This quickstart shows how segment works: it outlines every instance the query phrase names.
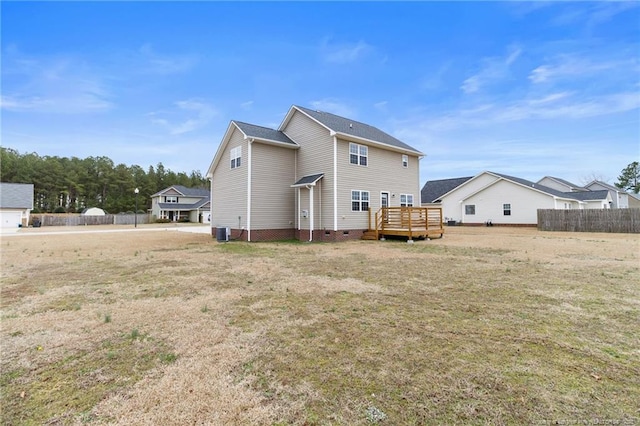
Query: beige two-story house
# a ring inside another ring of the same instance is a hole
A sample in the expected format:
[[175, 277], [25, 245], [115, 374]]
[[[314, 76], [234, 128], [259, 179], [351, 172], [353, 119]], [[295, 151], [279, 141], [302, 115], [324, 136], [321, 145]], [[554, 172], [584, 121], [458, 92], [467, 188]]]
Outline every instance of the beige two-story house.
[[278, 130], [231, 120], [206, 175], [211, 181], [211, 216], [212, 234], [217, 235], [217, 228], [229, 228], [231, 238], [249, 241], [289, 239], [333, 241], [360, 238], [369, 227], [370, 209], [375, 212], [381, 207], [404, 206], [420, 206], [419, 162], [423, 153], [375, 127], [343, 117], [294, 105], [290, 108]]

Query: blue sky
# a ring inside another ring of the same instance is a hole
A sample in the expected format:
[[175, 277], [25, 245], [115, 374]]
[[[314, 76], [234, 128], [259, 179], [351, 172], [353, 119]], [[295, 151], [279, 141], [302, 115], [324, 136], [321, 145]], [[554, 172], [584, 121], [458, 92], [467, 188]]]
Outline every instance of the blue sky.
[[427, 154], [421, 161], [421, 181], [474, 175], [486, 169], [535, 181], [549, 174], [581, 184], [598, 177], [614, 184], [623, 168], [640, 157], [640, 2], [256, 2], [1, 2], [2, 145], [26, 153], [71, 157], [108, 156], [116, 163], [146, 167], [161, 162], [174, 172], [200, 170], [204, 175], [231, 119], [277, 128], [292, 103], [330, 112], [378, 127]]

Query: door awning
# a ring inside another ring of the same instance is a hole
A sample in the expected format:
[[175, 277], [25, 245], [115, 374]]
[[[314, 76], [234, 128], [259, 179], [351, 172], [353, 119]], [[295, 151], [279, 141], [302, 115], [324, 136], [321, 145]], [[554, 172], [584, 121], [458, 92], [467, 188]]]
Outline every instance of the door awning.
[[308, 175], [303, 177], [296, 182], [296, 183], [290, 186], [294, 188], [296, 187], [315, 186], [318, 180], [319, 181], [322, 177], [323, 179], [324, 173], [319, 173], [321, 174]]

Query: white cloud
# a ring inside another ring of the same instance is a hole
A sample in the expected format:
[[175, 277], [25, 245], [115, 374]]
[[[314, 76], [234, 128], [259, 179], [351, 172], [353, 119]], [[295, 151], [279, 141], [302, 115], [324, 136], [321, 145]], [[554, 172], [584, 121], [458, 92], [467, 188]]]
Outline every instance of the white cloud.
[[509, 47], [509, 52], [506, 57], [490, 57], [482, 59], [482, 65], [478, 73], [464, 80], [460, 88], [464, 93], [471, 94], [477, 92], [487, 85], [502, 81], [509, 76], [509, 68], [518, 58], [523, 50], [519, 47], [514, 45]]
[[160, 54], [153, 48], [151, 44], [144, 44], [139, 48], [138, 53], [140, 64], [137, 69], [138, 72], [146, 74], [151, 73], [163, 75], [181, 73], [188, 71], [196, 65], [198, 59], [193, 55], [184, 54], [174, 55]]
[[322, 42], [320, 47], [322, 58], [327, 62], [339, 64], [343, 64], [355, 62], [364, 58], [374, 50], [372, 46], [361, 40], [354, 43], [333, 43], [326, 37]]
[[249, 110], [253, 105], [254, 101], [252, 100], [250, 101], [244, 102], [240, 104], [240, 106], [242, 109]]
[[[149, 113], [148, 115], [152, 123], [159, 125], [165, 128], [173, 135], [178, 135], [194, 131], [201, 128], [210, 122], [217, 113], [213, 107], [201, 101], [191, 99], [189, 100], [179, 101], [175, 102], [175, 108], [163, 111]], [[171, 119], [166, 118], [168, 115]]]
[[[591, 78], [596, 74], [610, 71], [614, 71], [618, 74], [622, 74], [639, 71], [638, 60], [633, 58], [623, 59], [601, 59], [597, 61], [576, 56], [577, 55], [558, 55], [557, 57], [549, 61], [549, 63], [541, 65], [532, 70], [528, 78], [534, 83], [544, 83], [561, 79]], [[611, 74], [607, 75], [611, 79]]]
[[2, 95], [1, 108], [8, 111], [67, 114], [99, 112], [105, 111], [114, 107], [111, 100], [113, 96], [104, 79], [97, 70], [85, 62], [70, 56], [60, 56], [40, 58], [36, 59], [20, 53], [15, 48], [4, 59], [3, 79], [5, 77], [5, 87], [11, 87]]

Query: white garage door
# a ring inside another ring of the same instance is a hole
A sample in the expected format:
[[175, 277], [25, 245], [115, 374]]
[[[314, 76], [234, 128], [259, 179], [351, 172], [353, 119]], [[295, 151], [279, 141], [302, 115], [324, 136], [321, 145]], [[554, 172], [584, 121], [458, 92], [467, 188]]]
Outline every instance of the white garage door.
[[0, 211], [0, 228], [17, 228], [21, 222], [21, 212], [17, 211]]

